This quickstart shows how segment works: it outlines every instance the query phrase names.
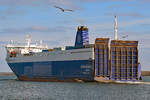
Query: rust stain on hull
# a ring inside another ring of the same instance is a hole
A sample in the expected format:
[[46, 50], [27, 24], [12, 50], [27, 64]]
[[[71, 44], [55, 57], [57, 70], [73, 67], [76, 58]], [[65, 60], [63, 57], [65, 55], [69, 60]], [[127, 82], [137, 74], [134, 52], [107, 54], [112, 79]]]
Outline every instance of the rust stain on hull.
[[88, 80], [87, 78], [87, 80], [79, 78], [69, 78], [62, 80], [61, 80], [57, 78], [47, 78], [41, 77], [43, 78], [39, 77], [35, 77], [31, 78], [25, 76], [21, 76], [17, 78], [19, 79], [17, 80], [24, 81], [29, 81], [42, 82], [92, 82], [95, 80]]

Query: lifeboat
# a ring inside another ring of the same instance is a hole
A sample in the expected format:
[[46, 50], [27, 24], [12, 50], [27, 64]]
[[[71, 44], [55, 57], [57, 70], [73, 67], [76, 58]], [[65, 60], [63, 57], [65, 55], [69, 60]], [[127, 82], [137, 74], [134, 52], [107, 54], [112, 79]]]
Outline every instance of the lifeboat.
[[11, 51], [10, 53], [10, 57], [16, 57], [16, 53], [17, 54], [15, 51]]

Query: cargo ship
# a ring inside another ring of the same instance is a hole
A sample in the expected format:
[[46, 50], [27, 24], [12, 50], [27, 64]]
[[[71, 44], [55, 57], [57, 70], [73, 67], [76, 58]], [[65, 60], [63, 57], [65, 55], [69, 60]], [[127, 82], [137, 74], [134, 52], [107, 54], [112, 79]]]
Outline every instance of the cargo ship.
[[12, 40], [10, 44], [6, 45], [7, 55], [6, 60], [9, 66], [16, 76], [17, 76], [18, 80], [27, 81], [99, 81], [103, 82], [124, 81], [139, 81], [141, 78], [141, 67], [138, 58], [138, 41], [119, 40], [117, 36], [117, 21], [115, 16], [115, 39], [111, 41], [111, 45], [109, 45], [109, 38], [96, 38], [94, 44], [89, 44], [89, 41], [88, 28], [84, 26], [80, 26], [77, 28], [77, 32], [74, 46], [70, 46], [60, 47], [48, 49], [48, 47], [41, 42], [38, 46], [38, 44], [33, 44], [32, 45], [30, 36], [27, 36], [26, 43], [27, 44], [21, 45], [15, 45]]

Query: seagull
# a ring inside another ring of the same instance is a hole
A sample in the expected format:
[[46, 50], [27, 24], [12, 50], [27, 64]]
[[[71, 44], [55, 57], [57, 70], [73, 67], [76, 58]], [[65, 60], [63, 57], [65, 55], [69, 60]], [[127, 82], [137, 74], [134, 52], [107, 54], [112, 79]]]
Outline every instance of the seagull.
[[127, 38], [129, 36], [127, 35], [123, 36], [121, 37], [123, 38]]
[[66, 9], [56, 6], [53, 7], [60, 9], [62, 12], [69, 11], [73, 12], [74, 11], [70, 9]]

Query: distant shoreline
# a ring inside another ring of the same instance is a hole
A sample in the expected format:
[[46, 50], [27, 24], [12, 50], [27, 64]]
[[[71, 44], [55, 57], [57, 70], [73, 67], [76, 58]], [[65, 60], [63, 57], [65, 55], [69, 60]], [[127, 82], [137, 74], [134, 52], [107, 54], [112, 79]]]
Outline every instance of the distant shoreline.
[[[12, 72], [0, 72], [0, 76], [11, 76], [16, 75]], [[143, 71], [141, 72], [142, 76], [150, 76], [150, 71]]]
[[12, 72], [0, 72], [0, 76], [11, 76], [16, 75]]
[[150, 71], [142, 71], [141, 74], [143, 76], [150, 76]]

